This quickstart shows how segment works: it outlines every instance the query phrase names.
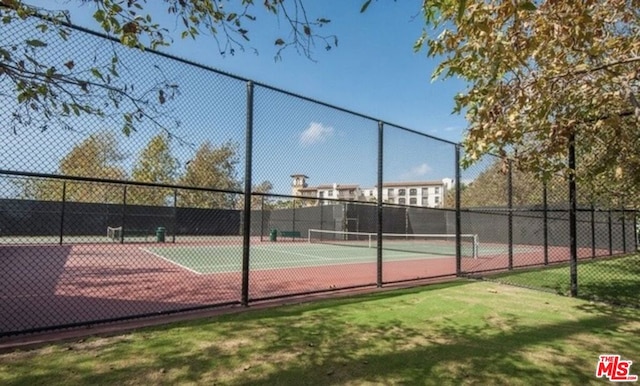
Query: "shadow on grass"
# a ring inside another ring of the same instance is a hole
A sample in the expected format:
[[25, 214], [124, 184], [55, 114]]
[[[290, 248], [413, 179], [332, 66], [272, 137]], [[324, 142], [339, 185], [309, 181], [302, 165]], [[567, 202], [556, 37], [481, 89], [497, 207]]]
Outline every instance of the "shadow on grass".
[[[186, 322], [162, 328], [144, 329], [139, 334], [155, 336], [137, 354], [146, 358], [144, 363], [126, 364], [123, 360], [137, 350], [125, 341], [99, 353], [106, 368], [83, 366], [79, 363], [61, 368], [59, 363], [38, 363], [29, 374], [17, 380], [16, 384], [47, 384], [53, 376], [85, 384], [114, 384], [134, 381], [152, 384], [165, 383], [215, 384], [221, 367], [234, 384], [253, 385], [324, 385], [357, 383], [448, 384], [474, 383], [483, 384], [540, 384], [587, 384], [595, 381], [594, 374], [597, 356], [602, 350], [615, 349], [623, 356], [636, 355], [640, 350], [640, 339], [603, 346], [600, 340], [580, 342], [579, 350], [586, 350], [594, 355], [574, 355], [567, 340], [591, 334], [603, 335], [623, 327], [630, 319], [602, 305], [579, 305], [579, 309], [592, 315], [581, 319], [534, 326], [520, 324], [520, 317], [507, 311], [498, 316], [486, 315], [475, 324], [463, 323], [450, 315], [411, 315], [431, 324], [423, 329], [414, 326], [421, 323], [394, 316], [378, 318], [372, 321], [339, 317], [349, 310], [339, 306], [355, 306], [382, 312], [390, 304], [381, 301], [393, 300], [396, 306], [411, 308], [418, 299], [400, 296], [465, 285], [467, 280], [426, 287], [376, 293], [355, 297], [224, 316], [209, 322]], [[197, 350], [175, 341], [181, 330], [199, 328], [206, 337], [210, 330], [211, 341], [203, 340]]]
[[[365, 294], [357, 295], [350, 295], [347, 291], [344, 298], [332, 298], [328, 301], [321, 300], [317, 301], [304, 298], [291, 298], [287, 301], [285, 301], [287, 305], [300, 305], [300, 308], [295, 307], [279, 308], [271, 308], [265, 311], [259, 310], [247, 313], [231, 315], [234, 320], [245, 317], [251, 319], [262, 317], [265, 312], [272, 316], [288, 316], [305, 312], [334, 308], [337, 306], [350, 305], [381, 300], [386, 300], [411, 294], [423, 293], [472, 284], [476, 281], [473, 280], [463, 279], [457, 279], [447, 282], [407, 288], [400, 288], [386, 287], [380, 290]], [[219, 320], [224, 320], [227, 316], [222, 315]]]
[[[578, 298], [603, 302], [618, 306], [640, 308], [640, 254], [622, 257], [582, 261], [578, 262]], [[569, 264], [564, 264], [560, 266], [531, 268], [483, 276], [484, 279], [533, 289], [541, 289], [563, 295], [569, 295], [571, 285]]]
[[[303, 349], [296, 354], [309, 359], [303, 363], [287, 366], [262, 378], [248, 376], [239, 383], [248, 385], [303, 384], [308, 380], [307, 384], [340, 384], [352, 382], [373, 382], [413, 384], [442, 383], [513, 384], [515, 379], [522, 384], [586, 384], [595, 380], [593, 372], [584, 370], [594, 368], [599, 350], [597, 346], [593, 347], [593, 358], [586, 359], [568, 355], [564, 352], [564, 346], [556, 342], [577, 335], [609, 330], [616, 327], [617, 323], [607, 316], [599, 316], [578, 322], [567, 322], [533, 328], [514, 328], [510, 331], [487, 336], [485, 327], [458, 327], [450, 320], [451, 326], [440, 327], [437, 336], [424, 336], [421, 331], [405, 327], [401, 320], [394, 320], [370, 330], [362, 329], [350, 336], [340, 335], [341, 327], [317, 324], [321, 327], [312, 331], [294, 331], [290, 329], [280, 332], [283, 342], [312, 342], [312, 349]], [[542, 346], [553, 355], [539, 358], [547, 364], [539, 367], [527, 355], [527, 350], [535, 346]], [[639, 352], [640, 344], [630, 342], [625, 355]], [[380, 341], [392, 350], [385, 350], [377, 354], [371, 354]], [[361, 357], [356, 354], [362, 349], [370, 353]], [[370, 344], [367, 340], [375, 340], [376, 344]], [[339, 341], [335, 341], [334, 336], [340, 336]], [[416, 343], [407, 345], [408, 340]], [[362, 336], [370, 338], [363, 341]]]

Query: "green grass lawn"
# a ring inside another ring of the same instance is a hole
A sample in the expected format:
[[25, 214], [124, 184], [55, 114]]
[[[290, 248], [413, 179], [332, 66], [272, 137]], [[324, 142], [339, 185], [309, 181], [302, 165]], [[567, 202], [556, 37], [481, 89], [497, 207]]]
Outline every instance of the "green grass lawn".
[[[584, 299], [607, 302], [612, 304], [636, 307], [640, 308], [640, 255], [633, 255], [620, 258], [580, 261], [578, 265], [578, 296]], [[546, 289], [564, 295], [570, 295], [570, 267], [566, 264], [543, 269], [538, 268], [522, 271], [518, 271], [487, 276], [487, 278], [505, 283], [529, 287]]]
[[488, 385], [606, 384], [605, 380], [594, 378], [599, 353], [620, 354], [624, 359], [633, 360], [632, 373], [640, 374], [640, 310], [609, 306], [532, 290], [488, 282], [455, 281], [451, 283], [414, 289], [379, 292], [366, 295], [243, 312], [156, 328], [145, 329], [115, 337], [93, 338], [0, 355], [0, 384], [7, 385], [128, 385], [167, 384], [295, 385], [418, 384], [449, 385], [471, 384]]

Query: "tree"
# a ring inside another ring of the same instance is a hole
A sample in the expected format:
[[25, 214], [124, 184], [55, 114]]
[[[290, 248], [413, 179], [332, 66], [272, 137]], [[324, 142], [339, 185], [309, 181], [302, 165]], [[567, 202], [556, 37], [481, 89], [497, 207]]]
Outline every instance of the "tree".
[[[58, 170], [59, 175], [69, 176], [88, 177], [102, 179], [121, 180], [126, 178], [126, 172], [117, 164], [125, 158], [118, 148], [118, 142], [112, 132], [101, 132], [91, 135], [82, 142], [74, 147], [60, 162]], [[71, 181], [66, 183], [65, 199], [68, 201], [85, 202], [117, 203], [122, 201], [122, 189], [104, 183], [90, 182], [79, 182]], [[23, 184], [21, 197], [40, 200], [61, 200], [61, 183], [53, 180], [29, 180]]]
[[[265, 180], [258, 184], [254, 184], [251, 189], [252, 193], [264, 193], [259, 195], [253, 195], [251, 201], [251, 209], [256, 210], [261, 210], [262, 208], [267, 209], [271, 208], [272, 202], [273, 200], [267, 195], [272, 192], [273, 186], [271, 182]], [[241, 195], [236, 204], [236, 209], [240, 210], [244, 210], [244, 195]]]
[[[153, 137], [142, 151], [132, 172], [132, 178], [134, 181], [164, 184], [171, 184], [175, 182], [178, 165], [177, 159], [172, 156], [168, 137], [162, 134]], [[147, 205], [162, 206], [166, 204], [167, 197], [172, 194], [170, 190], [160, 188], [133, 186], [129, 188], [127, 195], [127, 203], [142, 205]]]
[[[53, 11], [27, 5], [21, 0], [0, 0], [0, 21], [5, 29], [16, 24], [21, 28], [31, 28], [35, 32], [21, 41], [4, 40], [0, 45], [0, 79], [8, 89], [0, 92], [16, 96], [17, 106], [10, 114], [14, 131], [23, 126], [34, 126], [42, 130], [58, 125], [66, 129], [73, 128], [67, 119], [85, 114], [102, 117], [121, 116], [122, 132], [128, 135], [142, 122], [148, 122], [165, 131], [172, 131], [159, 117], [166, 117], [169, 112], [164, 105], [178, 94], [178, 85], [164, 78], [159, 68], [157, 83], [145, 88], [121, 77], [121, 70], [128, 65], [123, 64], [115, 46], [110, 59], [103, 63], [95, 60], [87, 67], [77, 58], [58, 51], [55, 56], [46, 52], [53, 41], [66, 41], [74, 31], [70, 26], [69, 12]], [[311, 18], [307, 13], [302, 0], [266, 0], [257, 5], [253, 1], [239, 0], [224, 2], [213, 0], [184, 1], [178, 0], [161, 0], [153, 3], [165, 5], [167, 14], [174, 16], [181, 38], [195, 38], [201, 34], [212, 35], [216, 41], [220, 55], [232, 55], [250, 43], [250, 34], [247, 25], [257, 20], [255, 13], [262, 9], [277, 17], [282, 17], [286, 27], [284, 35], [273, 37], [278, 58], [284, 49], [291, 47], [310, 58], [318, 40], [328, 49], [337, 46], [337, 38], [332, 35], [320, 35], [319, 30], [331, 21], [323, 17]], [[75, 0], [76, 4], [94, 7], [93, 17], [101, 30], [109, 35], [117, 38], [127, 47], [142, 49], [155, 49], [172, 44], [172, 38], [166, 27], [158, 23], [147, 7], [149, 3], [145, 0], [112, 1], [102, 0]], [[180, 124], [174, 120], [175, 127]]]
[[[466, 208], [480, 208], [484, 207], [503, 208], [508, 207], [508, 164], [497, 158], [472, 181], [461, 184], [461, 207]], [[542, 179], [539, 173], [519, 170], [513, 166], [511, 173], [512, 193], [512, 203], [514, 207], [542, 206], [544, 201], [544, 188], [546, 183], [548, 205], [563, 204], [567, 203], [568, 186], [563, 175], [558, 174], [546, 179]], [[604, 207], [616, 207], [620, 205], [614, 197], [606, 197], [602, 195], [594, 195], [592, 189], [588, 186], [584, 187], [578, 186], [578, 204], [584, 207], [593, 204]], [[444, 205], [448, 208], [455, 208], [456, 186], [447, 192]], [[580, 168], [577, 173], [582, 173]]]
[[[178, 181], [179, 185], [228, 191], [240, 191], [240, 182], [236, 179], [235, 168], [238, 161], [236, 146], [231, 143], [226, 143], [218, 147], [213, 146], [210, 142], [205, 142], [198, 149], [193, 159], [188, 162], [186, 172]], [[235, 193], [202, 191], [203, 190], [181, 190], [178, 199], [178, 206], [185, 207], [208, 208], [233, 208], [237, 198]]]
[[[261, 209], [263, 206], [263, 202], [265, 208], [270, 208], [272, 200], [267, 196], [261, 195], [253, 196], [251, 206], [252, 209]], [[252, 192], [257, 193], [270, 194], [273, 188], [273, 184], [269, 181], [264, 181], [252, 187]]]
[[427, 0], [422, 4], [425, 18], [432, 31], [426, 31], [416, 44], [415, 49], [427, 48], [428, 56], [443, 58], [433, 77], [458, 77], [468, 82], [470, 88], [456, 97], [456, 112], [465, 112], [470, 126], [464, 142], [467, 164], [473, 163], [489, 152], [514, 161], [519, 170], [543, 172], [542, 177], [547, 179], [559, 172], [570, 173], [566, 160], [569, 141], [575, 136], [582, 173], [578, 175], [585, 185], [592, 183], [593, 193], [637, 195], [640, 182], [640, 133], [637, 129], [640, 118], [640, 0], [541, 1]]

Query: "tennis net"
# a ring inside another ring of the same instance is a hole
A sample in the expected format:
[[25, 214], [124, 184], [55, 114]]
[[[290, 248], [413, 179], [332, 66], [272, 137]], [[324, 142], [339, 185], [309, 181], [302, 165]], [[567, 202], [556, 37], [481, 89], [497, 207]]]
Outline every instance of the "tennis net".
[[[435, 255], [456, 256], [456, 234], [410, 234], [382, 233], [382, 249]], [[368, 248], [377, 248], [378, 242], [378, 233], [373, 233], [309, 229], [308, 234], [308, 241], [309, 243]], [[462, 257], [473, 257], [474, 259], [478, 257], [479, 243], [477, 234], [461, 234], [461, 251]]]

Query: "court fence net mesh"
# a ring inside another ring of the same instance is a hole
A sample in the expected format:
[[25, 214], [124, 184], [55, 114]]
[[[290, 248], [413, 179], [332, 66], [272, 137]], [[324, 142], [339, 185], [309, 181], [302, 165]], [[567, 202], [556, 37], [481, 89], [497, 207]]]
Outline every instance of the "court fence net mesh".
[[[70, 111], [76, 90], [60, 94], [58, 103], [34, 110], [17, 102], [15, 86], [8, 77], [0, 77], [0, 144], [0, 337], [102, 323], [314, 293], [439, 278], [475, 277], [568, 294], [577, 275], [577, 296], [637, 307], [640, 267], [637, 255], [637, 211], [623, 197], [607, 200], [592, 200], [589, 188], [579, 184], [576, 196], [562, 176], [543, 182], [490, 155], [464, 170], [461, 166], [461, 145], [397, 125], [156, 52], [129, 49], [103, 35], [61, 24], [38, 30], [40, 20], [29, 19], [3, 26], [2, 47], [15, 47], [15, 52], [36, 52], [38, 58], [65, 63], [68, 58], [75, 59], [69, 75], [96, 85], [80, 102], [102, 104], [103, 114]], [[102, 87], [94, 74], [108, 72], [114, 56], [118, 56], [118, 74]], [[117, 105], [103, 105], [111, 89], [128, 94]], [[28, 46], [33, 39], [48, 43], [40, 47]], [[69, 31], [67, 39], [58, 34], [60, 27]], [[161, 95], [164, 103], [153, 102]]]

